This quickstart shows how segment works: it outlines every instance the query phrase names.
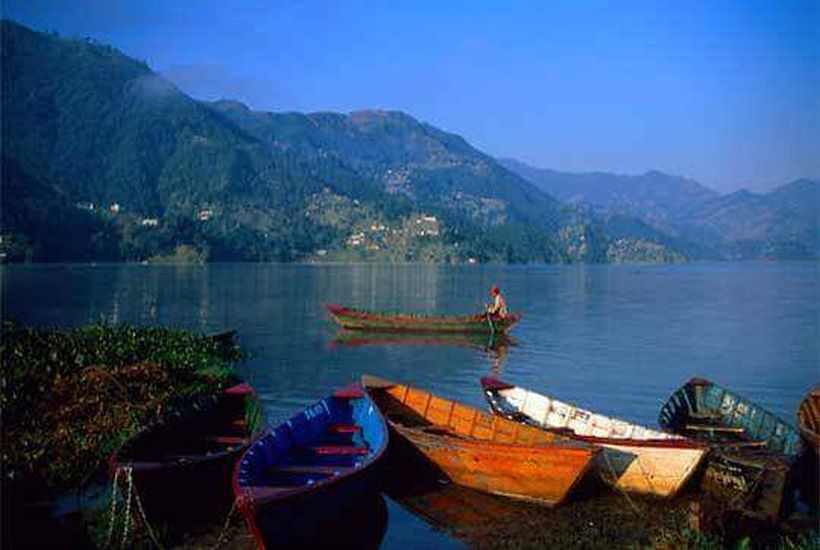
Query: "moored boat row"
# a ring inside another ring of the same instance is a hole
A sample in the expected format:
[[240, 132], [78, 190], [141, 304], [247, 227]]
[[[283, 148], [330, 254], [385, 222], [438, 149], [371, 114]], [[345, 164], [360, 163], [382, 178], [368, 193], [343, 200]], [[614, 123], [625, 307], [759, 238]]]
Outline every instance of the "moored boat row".
[[143, 430], [111, 457], [112, 473], [127, 469], [147, 509], [147, 522], [159, 518], [175, 521], [195, 509], [224, 513], [235, 503], [259, 548], [312, 544], [318, 539], [343, 540], [361, 547], [377, 547], [385, 530], [386, 512], [380, 494], [388, 446], [403, 449], [448, 482], [478, 491], [554, 507], [566, 501], [586, 477], [598, 478], [623, 492], [666, 498], [679, 493], [701, 468], [709, 479], [729, 493], [731, 503], [758, 517], [773, 518], [783, 514], [796, 463], [805, 449], [800, 433], [816, 449], [820, 392], [813, 390], [799, 407], [800, 430], [743, 397], [707, 380], [695, 378], [673, 393], [661, 409], [658, 429], [605, 415], [487, 375], [479, 383], [490, 408], [489, 413], [420, 388], [365, 374], [359, 383], [341, 388], [276, 426], [263, 431], [253, 391], [247, 384], [237, 384], [195, 406], [194, 412]]

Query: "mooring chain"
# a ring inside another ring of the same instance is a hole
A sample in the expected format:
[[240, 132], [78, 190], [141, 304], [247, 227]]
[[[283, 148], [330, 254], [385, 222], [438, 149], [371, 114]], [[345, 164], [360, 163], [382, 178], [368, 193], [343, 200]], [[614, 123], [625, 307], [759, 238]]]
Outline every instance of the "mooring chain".
[[120, 466], [115, 470], [112, 483], [111, 502], [108, 531], [105, 548], [113, 548], [114, 531], [119, 519], [117, 515], [119, 498], [118, 493], [122, 489], [120, 481], [122, 473], [125, 485], [124, 494], [122, 498], [124, 505], [122, 509], [122, 532], [119, 547], [126, 548], [132, 521], [132, 502], [136, 502], [137, 510], [152, 542], [160, 550], [164, 548], [149, 522], [133, 479], [133, 468], [129, 466]]
[[230, 527], [231, 521], [233, 517], [238, 509], [237, 504], [237, 499], [234, 499], [230, 510], [228, 513], [216, 543], [212, 548], [212, 550], [215, 550], [219, 548], [226, 542], [225, 538], [227, 534]]
[[156, 535], [149, 522], [140, 498], [138, 491], [135, 488], [134, 493], [134, 497], [137, 505], [137, 509], [144, 524], [148, 533], [149, 537], [159, 550], [163, 550], [163, 546]]
[[114, 473], [112, 484], [111, 501], [111, 505], [109, 517], [109, 525], [106, 542], [106, 548], [112, 547], [111, 545], [116, 517], [115, 516], [117, 508], [117, 493], [120, 468], [117, 468]]
[[123, 534], [121, 541], [121, 548], [125, 548], [129, 532], [131, 520], [131, 504], [133, 492], [133, 483], [132, 468], [126, 465], [125, 469], [127, 490], [126, 491], [127, 495], [125, 501], [125, 510]]

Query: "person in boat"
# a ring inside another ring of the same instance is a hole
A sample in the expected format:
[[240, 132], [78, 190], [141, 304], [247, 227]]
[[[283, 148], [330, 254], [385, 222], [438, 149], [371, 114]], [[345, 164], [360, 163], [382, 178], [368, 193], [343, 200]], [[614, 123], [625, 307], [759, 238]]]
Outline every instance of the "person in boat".
[[492, 302], [486, 306], [486, 313], [493, 317], [504, 318], [508, 315], [508, 311], [506, 303], [501, 294], [500, 289], [497, 285], [493, 285], [489, 292], [492, 298]]

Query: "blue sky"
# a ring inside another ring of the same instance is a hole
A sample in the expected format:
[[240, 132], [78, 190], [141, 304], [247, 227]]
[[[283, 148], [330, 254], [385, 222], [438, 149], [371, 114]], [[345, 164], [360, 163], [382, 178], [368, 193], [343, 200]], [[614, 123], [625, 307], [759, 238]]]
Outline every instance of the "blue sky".
[[367, 108], [397, 109], [467, 138], [473, 145], [493, 155], [514, 157], [538, 166], [570, 171], [610, 171], [639, 174], [651, 168], [689, 176], [723, 192], [742, 187], [760, 190], [803, 176], [820, 177], [820, 2], [776, 1], [601, 2], [373, 1], [320, 2], [127, 0], [3, 0], [3, 15], [36, 29], [57, 31], [64, 35], [96, 38], [146, 62], [192, 96], [204, 99], [235, 98], [257, 109], [281, 111], [348, 111]]

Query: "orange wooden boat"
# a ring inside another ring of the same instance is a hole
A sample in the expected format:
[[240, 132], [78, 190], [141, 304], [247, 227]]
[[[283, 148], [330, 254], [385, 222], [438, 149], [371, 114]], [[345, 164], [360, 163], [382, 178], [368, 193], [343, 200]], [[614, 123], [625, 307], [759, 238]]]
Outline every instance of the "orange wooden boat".
[[574, 441], [559, 435], [486, 413], [472, 407], [436, 396], [426, 391], [371, 376], [364, 375], [361, 382], [381, 410], [395, 434], [411, 444], [448, 477], [456, 483], [482, 491], [552, 505], [562, 502], [576, 483], [589, 470], [593, 459], [600, 451], [600, 447], [583, 442]]
[[820, 384], [811, 388], [800, 404], [797, 411], [798, 427], [800, 432], [803, 436], [817, 452], [820, 452]]

